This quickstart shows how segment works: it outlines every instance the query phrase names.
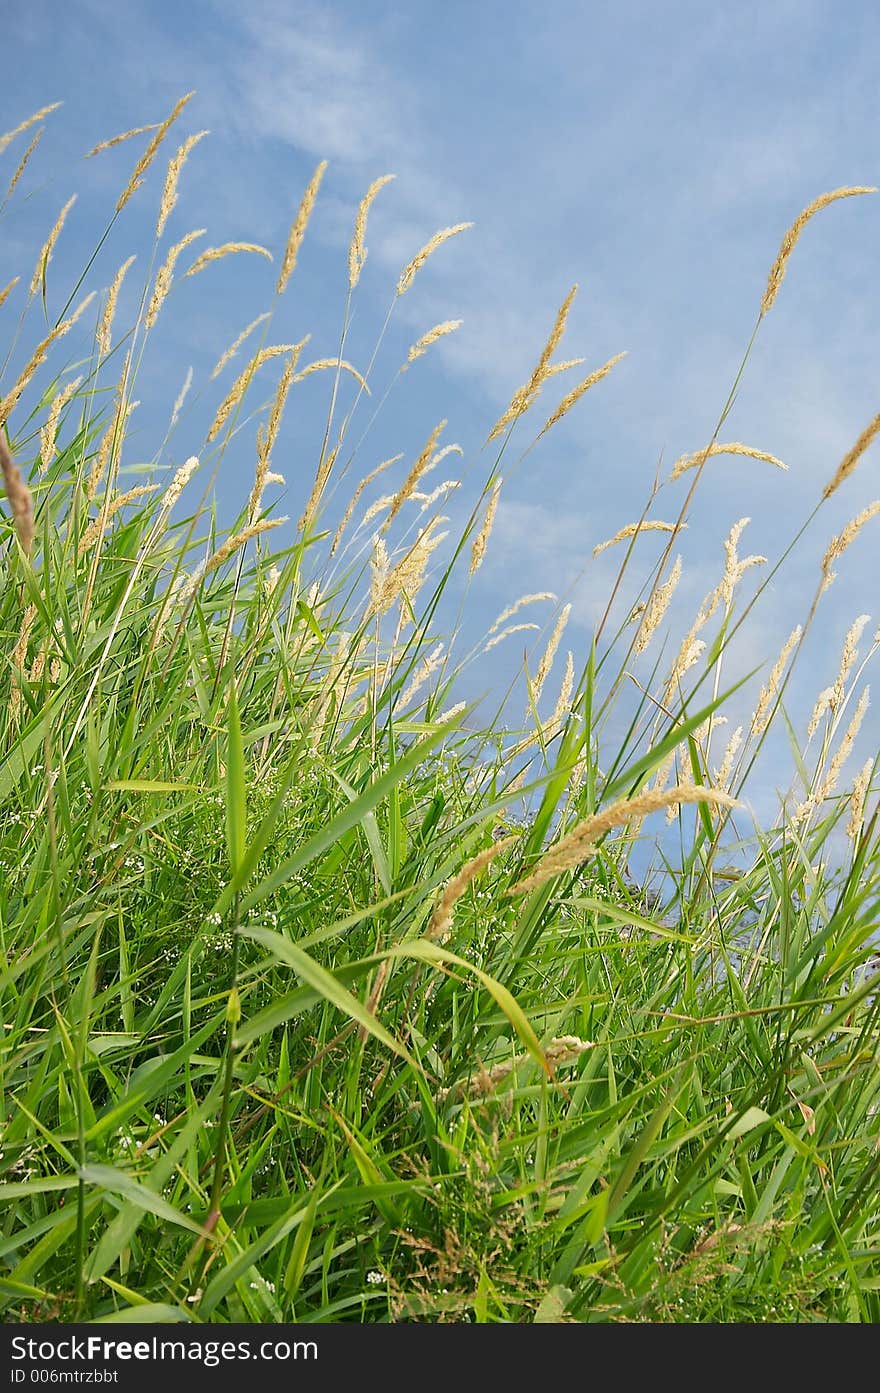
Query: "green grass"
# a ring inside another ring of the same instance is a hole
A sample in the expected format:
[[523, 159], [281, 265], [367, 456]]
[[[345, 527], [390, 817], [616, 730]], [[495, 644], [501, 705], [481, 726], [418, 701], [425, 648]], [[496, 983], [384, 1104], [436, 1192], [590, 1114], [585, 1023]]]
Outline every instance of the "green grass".
[[[851, 780], [822, 788], [853, 707], [851, 681], [810, 745], [789, 725], [783, 698], [793, 665], [771, 700], [771, 727], [791, 736], [794, 797], [772, 827], [706, 804], [616, 827], [579, 863], [528, 893], [510, 893], [551, 844], [597, 810], [666, 779], [711, 785], [722, 751], [711, 723], [738, 686], [723, 670], [729, 643], [768, 584], [740, 577], [703, 631], [708, 647], [666, 695], [672, 647], [651, 640], [643, 691], [632, 699], [632, 585], [647, 605], [668, 576], [678, 538], [629, 541], [608, 611], [553, 721], [534, 697], [541, 645], [498, 718], [451, 708], [463, 664], [445, 658], [403, 710], [402, 693], [438, 640], [439, 617], [467, 599], [469, 551], [497, 476], [530, 448], [528, 404], [468, 471], [477, 502], [461, 537], [447, 539], [380, 617], [370, 612], [369, 548], [355, 518], [331, 557], [338, 514], [329, 489], [307, 528], [263, 533], [189, 587], [185, 579], [223, 540], [198, 481], [269, 414], [251, 386], [172, 512], [163, 491], [117, 511], [99, 538], [80, 544], [88, 526], [119, 493], [126, 425], [112, 433], [102, 480], [88, 497], [119, 381], [127, 403], [148, 338], [142, 314], [103, 359], [96, 345], [59, 425], [57, 456], [39, 470], [39, 432], [65, 376], [50, 364], [6, 422], [11, 447], [34, 492], [37, 540], [26, 556], [10, 517], [0, 523], [0, 979], [2, 1074], [0, 1301], [6, 1319], [253, 1321], [875, 1321], [880, 1315], [877, 926], [880, 857], [871, 806], [845, 837]], [[339, 443], [338, 471], [362, 433], [365, 399], [330, 370], [326, 427], [314, 444], [316, 472]], [[433, 933], [430, 918], [448, 881], [504, 833], [515, 838], [461, 893], [447, 935]], [[431, 513], [408, 500], [385, 537], [392, 566], [406, 556]], [[729, 777], [740, 801], [767, 735], [748, 731]], [[38, 294], [19, 326], [25, 345], [40, 340]], [[526, 730], [508, 734], [501, 719], [526, 705]], [[791, 811], [811, 790], [823, 795], [804, 817]], [[641, 556], [660, 558], [633, 583]], [[230, 533], [254, 522], [247, 504]]]

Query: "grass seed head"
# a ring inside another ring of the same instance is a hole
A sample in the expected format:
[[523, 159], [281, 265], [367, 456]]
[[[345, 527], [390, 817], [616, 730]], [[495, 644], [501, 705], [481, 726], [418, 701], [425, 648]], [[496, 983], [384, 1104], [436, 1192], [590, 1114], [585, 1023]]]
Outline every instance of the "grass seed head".
[[171, 212], [176, 204], [178, 184], [184, 164], [192, 150], [209, 133], [206, 129], [187, 138], [169, 162], [162, 194], [156, 229], [156, 238], [161, 238]]
[[[160, 124], [144, 152], [137, 162], [128, 182], [117, 202], [116, 213], [120, 212], [143, 182], [143, 177], [153, 161], [170, 128], [186, 105], [196, 93], [191, 91], [178, 100], [166, 120]], [[121, 137], [116, 137], [102, 147], [96, 147], [94, 154], [101, 148], [106, 148], [128, 137], [127, 133]]]
[[38, 370], [45, 361], [49, 348], [71, 330], [94, 299], [94, 292], [91, 292], [80, 304], [71, 316], [57, 325], [37, 346], [13, 386], [4, 398], [0, 399], [0, 427], [4, 424], [24, 391]]
[[688, 524], [673, 524], [658, 520], [648, 520], [629, 524], [619, 530], [614, 536], [599, 544], [593, 549], [593, 556], [596, 557], [606, 550], [622, 541], [645, 532], [653, 532], [673, 533], [686, 527]]
[[542, 857], [530, 873], [513, 887], [509, 894], [520, 894], [537, 888], [565, 871], [573, 868], [595, 853], [597, 842], [612, 828], [624, 826], [653, 812], [675, 804], [706, 803], [725, 808], [739, 807], [736, 800], [720, 790], [689, 784], [679, 784], [668, 790], [654, 789], [640, 794], [631, 799], [620, 800], [579, 823]]
[[40, 435], [41, 472], [45, 472], [54, 459], [56, 452], [56, 437], [61, 414], [82, 383], [83, 377], [78, 377], [67, 383], [62, 390], [58, 392], [51, 402], [50, 409]]
[[40, 127], [27, 147], [8, 185], [3, 202], [3, 206], [8, 202], [23, 175], [32, 155], [42, 138], [45, 128]]
[[269, 318], [269, 312], [265, 312], [253, 320], [237, 337], [229, 346], [221, 356], [211, 373], [212, 380], [219, 376], [225, 366], [237, 353], [239, 349], [255, 329]]
[[370, 186], [360, 203], [356, 216], [352, 239], [349, 250], [349, 286], [352, 291], [358, 283], [367, 257], [365, 241], [368, 214], [376, 197], [383, 187], [394, 180], [395, 176], [390, 174], [378, 177]]
[[483, 850], [466, 863], [456, 875], [448, 881], [431, 916], [425, 936], [428, 940], [443, 943], [449, 939], [455, 905], [468, 887], [492, 861], [516, 843], [518, 837], [514, 835], [503, 838]]
[[30, 554], [34, 538], [34, 509], [32, 495], [18, 467], [14, 461], [2, 431], [0, 431], [0, 469], [2, 473], [4, 488], [12, 513], [16, 534], [22, 550], [26, 555]]
[[185, 278], [198, 274], [210, 264], [234, 254], [254, 254], [262, 256], [271, 262], [273, 258], [271, 253], [264, 247], [258, 244], [246, 242], [229, 242], [216, 247], [209, 248], [202, 252], [188, 269], [185, 274]]
[[863, 766], [853, 785], [850, 797], [850, 810], [848, 823], [846, 831], [850, 840], [857, 841], [860, 835], [864, 818], [865, 805], [875, 762], [869, 758]]
[[134, 262], [136, 258], [133, 254], [119, 266], [109, 290], [96, 336], [101, 356], [107, 356], [111, 346], [111, 332], [116, 310], [119, 295], [123, 281], [129, 269]]
[[838, 189], [818, 196], [800, 213], [784, 236], [779, 252], [770, 272], [761, 305], [760, 313], [762, 317], [768, 312], [774, 303], [782, 283], [790, 256], [807, 223], [819, 212], [834, 202], [844, 198], [877, 192], [876, 187], [852, 186]]
[[802, 628], [799, 624], [791, 633], [785, 643], [769, 675], [767, 681], [761, 690], [751, 724], [751, 730], [754, 735], [760, 736], [768, 729], [785, 669], [791, 654], [801, 639]]
[[41, 121], [47, 116], [63, 105], [59, 102], [43, 107], [12, 130], [0, 136], [0, 155], [2, 155], [17, 136]]
[[32, 297], [45, 283], [46, 271], [57, 241], [62, 230], [68, 214], [76, 200], [76, 195], [73, 195], [63, 207], [42, 249], [33, 273], [29, 288], [29, 293]]
[[483, 523], [472, 545], [469, 572], [471, 576], [478, 570], [483, 561], [488, 543], [492, 530], [500, 498], [500, 493], [503, 481], [500, 476], [494, 482], [489, 500], [485, 512]]
[[298, 256], [327, 166], [327, 161], [323, 160], [318, 165], [303, 196], [295, 218], [289, 232], [276, 289], [277, 295], [283, 293], [296, 266]]
[[688, 455], [682, 455], [675, 463], [669, 477], [671, 483], [687, 471], [700, 467], [708, 458], [720, 455], [744, 456], [768, 462], [783, 471], [788, 471], [788, 465], [773, 455], [739, 442], [719, 443], [715, 442], [701, 450]]
[[151, 329], [155, 323], [162, 306], [170, 291], [176, 262], [183, 250], [199, 237], [205, 235], [206, 228], [194, 230], [185, 235], [182, 239], [171, 247], [162, 266], [157, 273], [152, 296], [147, 311], [145, 322], [146, 330]]
[[878, 413], [868, 425], [843, 459], [834, 475], [823, 490], [823, 499], [828, 500], [852, 473], [862, 457], [880, 432], [880, 413]]
[[438, 248], [453, 237], [472, 227], [474, 223], [468, 222], [463, 222], [438, 231], [416, 254], [401, 273], [397, 286], [396, 293], [398, 297], [402, 296], [410, 287], [417, 272]]
[[99, 143], [86, 153], [85, 158], [92, 158], [105, 151], [142, 134], [148, 133], [159, 129], [159, 123], [153, 123], [128, 130]]
[[831, 568], [850, 546], [867, 523], [880, 515], [880, 498], [865, 507], [845, 526], [841, 533], [833, 537], [826, 550], [821, 563], [821, 589], [823, 593], [833, 582], [836, 575]]
[[665, 615], [682, 574], [682, 556], [678, 556], [667, 581], [655, 587], [647, 604], [634, 643], [634, 651], [639, 654], [645, 651]]
[[404, 370], [427, 352], [428, 348], [440, 339], [456, 331], [464, 321], [459, 319], [445, 321], [438, 324], [428, 331], [409, 348], [406, 362], [403, 366]]

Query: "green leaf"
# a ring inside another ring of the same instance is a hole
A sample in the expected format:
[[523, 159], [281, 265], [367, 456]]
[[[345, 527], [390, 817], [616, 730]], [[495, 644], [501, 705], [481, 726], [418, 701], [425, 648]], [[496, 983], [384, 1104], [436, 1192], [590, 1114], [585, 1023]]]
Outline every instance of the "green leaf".
[[[281, 961], [292, 967], [302, 981], [351, 1019], [359, 1024], [375, 1038], [417, 1070], [421, 1067], [405, 1048], [395, 1039], [369, 1010], [340, 983], [334, 975], [294, 944], [281, 935], [269, 930], [254, 928], [241, 930], [243, 936], [259, 942]], [[252, 1038], [246, 1027], [236, 1035], [236, 1049]]]
[[86, 1182], [122, 1196], [140, 1208], [166, 1221], [208, 1238], [210, 1233], [187, 1216], [181, 1213], [159, 1195], [124, 1172], [114, 1167], [102, 1165], [87, 1165], [79, 1171], [80, 1177]]
[[562, 1319], [565, 1310], [573, 1294], [572, 1290], [559, 1283], [550, 1287], [542, 1299], [534, 1317], [534, 1323], [559, 1323]]
[[436, 966], [451, 964], [474, 975], [487, 990], [508, 1020], [523, 1044], [543, 1071], [549, 1076], [550, 1070], [547, 1061], [536, 1034], [521, 1008], [509, 990], [478, 967], [448, 950], [426, 940], [418, 939], [395, 945], [379, 956], [412, 958]]
[[92, 1318], [95, 1323], [187, 1323], [191, 1321], [190, 1315], [180, 1307], [162, 1303], [146, 1303], [121, 1309], [108, 1315]]
[[[408, 776], [424, 759], [427, 752], [458, 726], [468, 713], [464, 711], [454, 718], [444, 722], [418, 743], [334, 817], [293, 856], [284, 861], [246, 897], [241, 906], [243, 914], [269, 896], [323, 853], [340, 840], [343, 835], [361, 822], [366, 813], [378, 805], [395, 785]], [[222, 912], [232, 895], [228, 886], [214, 906], [214, 912]]]
[[231, 872], [234, 877], [244, 860], [246, 841], [247, 813], [244, 751], [234, 678], [229, 687], [226, 786], [226, 824], [227, 846]]
[[770, 1121], [770, 1115], [760, 1107], [751, 1106], [739, 1117], [726, 1133], [727, 1139], [734, 1140], [746, 1134], [763, 1123]]

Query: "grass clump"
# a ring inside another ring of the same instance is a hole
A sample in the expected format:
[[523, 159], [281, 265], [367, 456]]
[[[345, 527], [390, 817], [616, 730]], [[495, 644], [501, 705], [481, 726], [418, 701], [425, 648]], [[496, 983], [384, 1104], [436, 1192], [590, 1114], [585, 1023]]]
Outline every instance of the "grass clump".
[[[880, 877], [873, 759], [848, 785], [845, 766], [866, 706], [854, 628], [807, 740], [789, 724], [784, 697], [831, 568], [755, 700], [755, 715], [718, 742], [726, 708], [742, 698], [742, 679], [726, 676], [731, 642], [805, 528], [776, 559], [738, 555], [745, 518], [726, 537], [723, 572], [688, 630], [632, 689], [630, 668], [657, 648], [682, 565], [678, 550], [706, 460], [731, 449], [778, 465], [766, 452], [716, 442], [687, 459], [687, 495], [672, 523], [643, 516], [611, 538], [625, 555], [586, 653], [568, 654], [560, 688], [546, 698], [570, 610], [548, 593], [511, 599], [477, 650], [548, 619], [510, 700], [528, 708], [522, 731], [461, 705], [463, 659], [440, 623], [486, 555], [502, 482], [513, 489], [532, 407], [554, 377], [583, 361], [555, 359], [574, 293], [565, 299], [531, 376], [490, 431], [482, 461], [439, 487], [425, 476], [455, 450], [429, 422], [414, 459], [369, 460], [347, 508], [334, 491], [365, 452], [361, 419], [385, 332], [363, 373], [344, 359], [351, 306], [366, 258], [367, 212], [387, 178], [375, 181], [356, 216], [338, 354], [300, 367], [305, 339], [289, 340], [283, 299], [325, 174], [318, 166], [283, 249], [226, 243], [191, 268], [235, 250], [262, 250], [280, 269], [274, 299], [218, 360], [215, 377], [259, 328], [259, 346], [219, 404], [199, 451], [175, 462], [173, 431], [156, 445], [148, 484], [124, 488], [135, 383], [158, 312], [172, 313], [175, 263], [195, 233], [153, 261], [133, 325], [112, 323], [124, 261], [75, 380], [49, 361], [87, 299], [34, 333], [54, 231], [21, 314], [22, 363], [2, 389], [6, 509], [0, 528], [0, 992], [2, 1031], [0, 1298], [8, 1319], [101, 1319], [138, 1309], [138, 1319], [195, 1321], [863, 1320], [880, 1316], [876, 926]], [[312, 373], [324, 374], [328, 397], [298, 527], [275, 515], [284, 405]], [[770, 733], [787, 723], [796, 756], [791, 795], [763, 828], [748, 813], [748, 779]], [[226, 532], [216, 529], [211, 475], [244, 437], [257, 416], [253, 488]], [[136, 194], [186, 98], [152, 134], [110, 222]], [[757, 321], [769, 310], [805, 218], [853, 188], [811, 204], [784, 243]], [[542, 436], [606, 376], [616, 358], [563, 395]], [[392, 308], [428, 257], [466, 223], [428, 241], [391, 289]], [[174, 202], [190, 141], [172, 158], [158, 227]], [[256, 374], [278, 358], [274, 396], [254, 409]], [[440, 510], [461, 485], [471, 509], [455, 531]], [[869, 518], [862, 513], [831, 545], [835, 564]], [[395, 480], [382, 498], [361, 497], [385, 469]], [[661, 551], [634, 583], [637, 561], [660, 535]]]

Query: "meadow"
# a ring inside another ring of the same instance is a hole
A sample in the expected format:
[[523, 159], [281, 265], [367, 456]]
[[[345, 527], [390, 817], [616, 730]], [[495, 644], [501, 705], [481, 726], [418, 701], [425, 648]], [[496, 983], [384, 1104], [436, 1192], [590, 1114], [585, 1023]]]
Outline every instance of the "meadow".
[[[492, 716], [460, 699], [467, 654], [439, 621], [464, 604], [487, 552], [509, 472], [616, 370], [560, 352], [574, 292], [535, 329], [534, 372], [487, 423], [483, 452], [465, 461], [452, 441], [455, 402], [439, 403], [417, 453], [375, 460], [363, 432], [387, 385], [371, 362], [346, 361], [348, 321], [366, 258], [370, 215], [386, 179], [369, 187], [351, 228], [347, 306], [336, 358], [313, 358], [306, 337], [287, 342], [285, 298], [327, 171], [319, 164], [280, 248], [167, 236], [200, 135], [181, 140], [187, 97], [160, 124], [111, 139], [137, 152], [108, 224], [95, 220], [95, 253], [131, 202], [160, 190], [153, 261], [145, 272], [124, 260], [110, 282], [89, 264], [64, 307], [51, 277], [68, 207], [0, 298], [5, 366], [0, 382], [0, 654], [0, 1172], [0, 1302], [6, 1320], [251, 1322], [874, 1321], [880, 1318], [877, 760], [853, 757], [867, 705], [864, 668], [878, 647], [864, 615], [855, 618], [803, 730], [786, 711], [803, 644], [830, 585], [846, 586], [847, 553], [880, 516], [879, 500], [830, 538], [812, 593], [776, 660], [742, 676], [725, 659], [766, 588], [880, 435], [880, 415], [865, 429], [774, 558], [743, 555], [746, 518], [718, 539], [718, 578], [684, 632], [669, 628], [695, 491], [718, 455], [773, 470], [784, 462], [724, 435], [725, 418], [800, 238], [829, 205], [874, 191], [857, 187], [820, 195], [794, 222], [770, 267], [751, 342], [711, 440], [673, 465], [675, 511], [656, 517], [657, 480], [603, 547], [621, 560], [592, 642], [567, 644], [568, 607], [550, 594], [511, 596], [478, 647], [525, 649], [515, 688]], [[230, 345], [216, 344], [213, 420], [198, 454], [179, 459], [174, 432], [186, 395], [169, 404], [146, 483], [125, 483], [139, 366], [157, 319], [174, 315], [174, 284], [199, 274], [214, 295], [242, 256], [272, 259], [273, 297]], [[326, 417], [307, 466], [285, 460], [283, 414], [311, 375], [326, 387]], [[791, 753], [791, 785], [775, 820], [759, 826], [749, 805], [749, 780], [776, 730]], [[22, 194], [52, 107], [0, 139], [5, 204]], [[248, 439], [254, 471], [232, 526], [218, 527], [213, 484], [229, 450]], [[462, 223], [437, 232], [389, 285], [390, 315], [434, 254], [453, 258]], [[443, 503], [460, 486], [439, 464], [469, 480], [475, 501], [462, 529], [446, 528]], [[459, 326], [450, 319], [415, 341], [397, 377]], [[120, 286], [141, 275], [136, 321], [117, 322]], [[94, 325], [85, 359], [65, 361], [65, 334]], [[751, 718], [733, 729], [725, 708], [746, 689]]]

